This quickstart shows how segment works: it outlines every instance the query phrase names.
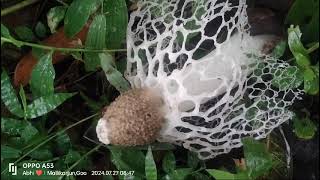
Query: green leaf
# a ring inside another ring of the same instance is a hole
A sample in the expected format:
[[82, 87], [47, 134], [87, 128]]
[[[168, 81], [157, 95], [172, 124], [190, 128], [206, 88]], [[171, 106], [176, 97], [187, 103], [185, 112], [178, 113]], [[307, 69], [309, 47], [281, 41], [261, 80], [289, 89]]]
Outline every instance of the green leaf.
[[12, 39], [12, 36], [11, 36], [9, 31], [7, 27], [5, 25], [1, 24], [1, 36], [4, 37], [11, 39]]
[[69, 153], [65, 156], [65, 160], [64, 163], [67, 164], [75, 163], [77, 160], [81, 158], [81, 156], [79, 152], [75, 151], [70, 149], [68, 152]]
[[55, 140], [56, 148], [57, 150], [63, 154], [65, 154], [70, 151], [71, 145], [71, 140], [69, 136], [65, 131], [64, 133], [60, 133]]
[[149, 180], [153, 180], [157, 179], [157, 170], [155, 162], [153, 158], [152, 152], [150, 147], [146, 155], [145, 163], [145, 167], [146, 179]]
[[101, 64], [101, 66], [106, 75], [107, 78], [110, 83], [111, 84], [120, 92], [122, 92], [126, 91], [131, 88], [130, 87], [129, 83], [124, 78], [121, 73], [114, 68], [113, 61], [113, 57], [109, 54], [104, 53], [100, 53], [99, 55]]
[[310, 60], [305, 56], [300, 53], [296, 53], [295, 57], [296, 59], [297, 64], [301, 69], [305, 69], [309, 68], [310, 64]]
[[192, 173], [192, 168], [180, 168], [173, 171], [174, 172], [169, 173], [167, 177], [169, 177], [166, 179], [179, 180], [183, 180], [189, 175]]
[[51, 8], [47, 14], [47, 23], [49, 28], [51, 32], [52, 33], [56, 32], [56, 29], [61, 21], [64, 19], [67, 8], [64, 6], [57, 6], [52, 8]]
[[[106, 33], [106, 20], [104, 15], [97, 15], [93, 20], [93, 21], [90, 26], [87, 36], [85, 46], [88, 49], [105, 49], [106, 45], [105, 43]], [[84, 53], [85, 67], [87, 71], [92, 71], [101, 65], [100, 64], [99, 53]]]
[[26, 41], [31, 42], [35, 40], [36, 40], [36, 38], [32, 30], [29, 28], [25, 26], [20, 26], [16, 28], [15, 31], [15, 32], [19, 38], [20, 39]]
[[36, 97], [52, 95], [54, 91], [54, 83], [55, 73], [54, 68], [52, 62], [52, 53], [54, 52], [50, 52], [46, 54], [40, 57], [40, 58], [34, 69], [32, 71], [30, 83], [30, 87], [33, 95]]
[[20, 135], [24, 128], [28, 125], [27, 122], [28, 121], [23, 121], [10, 118], [2, 117], [1, 118], [1, 132], [10, 135]]
[[289, 66], [291, 67], [287, 67], [284, 69], [278, 69], [273, 75], [274, 77], [271, 82], [273, 83], [271, 84], [277, 87], [281, 90], [285, 90], [290, 89], [297, 88], [302, 84], [303, 80], [303, 74], [300, 69], [294, 66]]
[[300, 40], [302, 34], [300, 30], [299, 26], [294, 27], [292, 26], [291, 25], [289, 29], [288, 27], [288, 44], [290, 49], [292, 53], [295, 57], [295, 59], [298, 53], [299, 53], [308, 58], [309, 58], [308, 52], [305, 48]]
[[296, 136], [302, 139], [306, 139], [307, 140], [312, 139], [315, 134], [317, 130], [317, 128], [315, 124], [308, 118], [300, 119], [296, 117], [293, 118], [293, 124], [294, 128], [293, 132], [297, 135]]
[[17, 149], [7, 146], [3, 145], [1, 145], [1, 159], [17, 158], [20, 157], [21, 153], [21, 151]]
[[318, 94], [319, 90], [319, 74], [317, 74], [311, 69], [313, 68], [309, 68], [304, 71], [304, 88], [305, 92], [306, 92], [311, 95], [315, 95]]
[[176, 169], [176, 162], [175, 157], [172, 151], [170, 151], [166, 153], [162, 161], [162, 166], [163, 170], [167, 173], [171, 173], [172, 172]]
[[43, 115], [51, 111], [61, 104], [66, 100], [76, 94], [74, 93], [56, 93], [56, 94], [45, 96], [39, 98], [34, 100], [31, 104], [28, 105], [28, 110], [26, 116], [26, 117], [30, 119], [38, 117]]
[[272, 155], [268, 152], [267, 151], [265, 145], [253, 139], [254, 138], [246, 137], [248, 138], [243, 138], [242, 141], [244, 149], [244, 153], [246, 164], [248, 171], [248, 176], [253, 179], [254, 179], [264, 174], [270, 170], [272, 168], [273, 164]]
[[64, 31], [67, 37], [72, 37], [78, 33], [83, 27], [86, 23], [89, 18], [90, 15], [95, 12], [100, 5], [102, 1], [103, 0], [89, 0], [91, 1], [85, 0], [74, 0], [69, 7], [66, 12], [64, 22]]
[[109, 146], [108, 147], [111, 153], [111, 159], [112, 163], [116, 166], [118, 170], [127, 171], [134, 171], [134, 175], [139, 177], [144, 178], [145, 170], [145, 157], [142, 151], [137, 150], [133, 150], [124, 148], [121, 148]]
[[235, 174], [229, 173], [230, 172], [214, 169], [206, 169], [207, 172], [217, 180], [235, 180]]
[[188, 166], [193, 168], [197, 168], [198, 165], [200, 161], [196, 153], [189, 151], [188, 152], [188, 158], [187, 162]]
[[287, 42], [285, 41], [280, 41], [274, 48], [271, 54], [271, 56], [276, 57], [274, 58], [278, 58], [282, 57], [286, 49]]
[[32, 158], [36, 160], [40, 160], [42, 161], [47, 160], [53, 158], [53, 154], [52, 153], [48, 147], [42, 147], [44, 148], [40, 148], [35, 150], [31, 153], [28, 155]]
[[38, 37], [42, 38], [46, 37], [47, 31], [46, 27], [45, 26], [42, 22], [38, 22], [35, 27], [35, 32]]
[[30, 140], [36, 135], [38, 134], [38, 130], [33, 126], [32, 125], [30, 122], [21, 132], [20, 134], [22, 138], [25, 141], [23, 142], [28, 142]]
[[307, 3], [303, 0], [295, 0], [290, 9], [288, 13], [287, 12], [286, 23], [296, 24], [300, 24], [304, 23], [305, 19], [312, 16], [312, 11], [309, 10], [313, 9], [313, 5], [312, 1], [308, 1]]
[[3, 102], [9, 111], [13, 114], [19, 117], [23, 117], [23, 111], [20, 103], [11, 84], [9, 77], [5, 71], [4, 69], [1, 74], [1, 98]]
[[128, 12], [125, 0], [104, 0], [104, 6], [103, 6], [106, 19], [107, 30], [106, 35], [106, 45], [108, 49], [116, 49], [121, 47], [121, 43], [125, 41], [127, 27], [128, 19]]

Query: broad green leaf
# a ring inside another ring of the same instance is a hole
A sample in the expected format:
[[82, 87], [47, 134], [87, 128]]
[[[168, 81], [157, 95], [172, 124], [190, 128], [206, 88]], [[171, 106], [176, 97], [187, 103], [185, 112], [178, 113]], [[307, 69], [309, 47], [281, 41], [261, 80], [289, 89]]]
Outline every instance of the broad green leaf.
[[26, 117], [30, 119], [38, 117], [43, 115], [51, 111], [61, 104], [66, 100], [76, 94], [74, 93], [56, 93], [56, 94], [45, 96], [35, 99], [32, 103], [28, 105], [28, 110], [26, 116]]
[[106, 36], [106, 45], [108, 49], [116, 49], [121, 47], [121, 43], [125, 41], [127, 27], [128, 19], [128, 12], [125, 0], [104, 0], [104, 3], [103, 10], [105, 14], [106, 20], [107, 29]]
[[47, 14], [47, 22], [48, 26], [50, 29], [51, 33], [52, 33], [56, 32], [56, 28], [57, 28], [59, 24], [64, 18], [67, 8], [63, 6], [57, 6], [52, 8], [51, 8]]
[[69, 136], [65, 131], [64, 133], [60, 133], [54, 141], [56, 145], [56, 150], [61, 153], [64, 154], [65, 154], [70, 151], [71, 145], [71, 140]]
[[284, 69], [280, 69], [276, 71], [273, 75], [274, 75], [274, 77], [271, 82], [273, 83], [271, 84], [277, 87], [281, 90], [285, 90], [295, 88], [297, 88], [302, 84], [303, 80], [303, 74], [300, 69], [294, 66], [291, 66]]
[[1, 98], [3, 102], [9, 111], [13, 114], [19, 117], [23, 117], [23, 111], [20, 103], [11, 84], [9, 77], [5, 71], [4, 69], [1, 74]]
[[315, 134], [317, 130], [317, 128], [316, 126], [310, 119], [306, 118], [300, 119], [296, 117], [294, 117], [293, 120], [293, 124], [294, 128], [293, 132], [295, 133], [298, 138], [309, 140], [307, 139], [312, 139]]
[[33, 96], [37, 97], [44, 96], [52, 95], [54, 91], [54, 83], [55, 73], [54, 68], [52, 62], [52, 53], [54, 52], [50, 52], [40, 57], [35, 67], [32, 71], [30, 83], [30, 86]]
[[319, 74], [317, 74], [310, 68], [309, 68], [304, 71], [304, 89], [308, 94], [315, 95], [319, 92]]
[[109, 54], [104, 53], [100, 53], [99, 55], [101, 64], [101, 66], [106, 75], [107, 78], [111, 85], [112, 84], [119, 92], [123, 92], [126, 91], [131, 88], [130, 87], [129, 83], [126, 80], [121, 73], [114, 68], [113, 57]]
[[21, 150], [16, 149], [8, 146], [2, 145], [1, 146], [1, 159], [17, 158], [20, 157], [21, 153]]
[[198, 165], [200, 161], [196, 153], [189, 151], [188, 152], [188, 158], [187, 163], [189, 167], [193, 168], [197, 168]]
[[[96, 15], [91, 24], [87, 35], [85, 46], [88, 49], [105, 49], [106, 45], [105, 43], [106, 33], [106, 28], [107, 30], [106, 24], [106, 20], [104, 15]], [[99, 53], [93, 53], [89, 52], [91, 53], [84, 53], [85, 67], [87, 71], [92, 71], [101, 65], [100, 64]]]
[[38, 134], [38, 131], [30, 122], [21, 132], [20, 134], [22, 138], [25, 142], [27, 142], [33, 138], [34, 136]]
[[20, 135], [21, 133], [25, 128], [28, 124], [27, 121], [18, 120], [10, 118], [2, 117], [1, 118], [1, 132], [6, 134], [15, 136], [16, 135]]
[[176, 162], [175, 157], [172, 151], [170, 151], [166, 153], [162, 161], [162, 166], [163, 170], [167, 173], [171, 173], [172, 172], [176, 169]]
[[229, 173], [230, 172], [214, 169], [206, 169], [207, 172], [217, 180], [234, 180], [236, 179], [235, 174]]
[[146, 179], [149, 180], [153, 180], [157, 179], [157, 170], [156, 165], [154, 161], [152, 153], [151, 148], [149, 148], [147, 153], [146, 156], [145, 163], [145, 167]]
[[32, 30], [29, 28], [25, 26], [20, 26], [16, 28], [15, 31], [15, 32], [19, 38], [20, 39], [26, 41], [31, 42], [35, 40], [36, 40], [36, 38]]
[[29, 155], [32, 159], [44, 161], [44, 160], [48, 160], [52, 158], [53, 158], [53, 154], [52, 153], [48, 147], [42, 147], [44, 148], [39, 148], [35, 150], [31, 153]]
[[12, 39], [12, 36], [11, 36], [9, 31], [7, 27], [5, 25], [1, 24], [1, 36], [4, 37], [11, 39]]
[[296, 58], [297, 53], [299, 53], [308, 58], [309, 58], [308, 52], [303, 45], [300, 39], [302, 34], [300, 30], [299, 26], [294, 27], [292, 26], [291, 25], [289, 29], [288, 27], [288, 44], [290, 49], [292, 53], [295, 57]]
[[199, 172], [192, 172], [191, 177], [190, 179], [195, 180], [211, 180], [213, 179], [209, 176]]
[[65, 164], [71, 164], [75, 162], [79, 159], [81, 158], [81, 156], [79, 152], [69, 149], [69, 151], [67, 155], [66, 153], [65, 160]]
[[140, 177], [143, 178], [145, 174], [145, 156], [142, 152], [142, 151], [137, 150], [133, 150], [124, 148], [121, 148], [109, 146], [110, 147], [108, 147], [111, 153], [111, 159], [112, 163], [116, 166], [118, 170], [127, 171], [134, 171], [134, 176]]
[[38, 22], [35, 27], [35, 32], [38, 37], [42, 38], [46, 37], [47, 31], [46, 27], [42, 22]]
[[95, 12], [100, 5], [102, 1], [103, 0], [89, 0], [91, 1], [85, 0], [74, 0], [69, 7], [66, 12], [64, 20], [64, 31], [67, 37], [72, 37], [77, 34], [81, 30], [88, 20], [90, 15]]
[[266, 173], [271, 169], [273, 165], [273, 161], [272, 156], [269, 152], [268, 153], [264, 144], [253, 139], [254, 138], [246, 137], [248, 138], [243, 138], [242, 141], [244, 149], [244, 153], [248, 174], [248, 176], [253, 179], [254, 179]]
[[276, 57], [274, 58], [278, 58], [282, 57], [286, 49], [287, 42], [285, 41], [280, 41], [274, 48], [271, 54], [271, 56]]

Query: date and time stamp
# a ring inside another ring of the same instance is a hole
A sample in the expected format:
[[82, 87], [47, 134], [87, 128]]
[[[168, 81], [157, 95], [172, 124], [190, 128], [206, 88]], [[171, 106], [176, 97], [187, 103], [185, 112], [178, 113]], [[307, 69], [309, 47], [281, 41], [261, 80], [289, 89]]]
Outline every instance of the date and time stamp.
[[134, 176], [134, 171], [114, 171], [102, 170], [104, 171], [98, 170], [100, 171], [95, 170], [93, 171], [91, 171], [91, 175], [94, 176], [120, 176], [118, 175], [123, 176]]

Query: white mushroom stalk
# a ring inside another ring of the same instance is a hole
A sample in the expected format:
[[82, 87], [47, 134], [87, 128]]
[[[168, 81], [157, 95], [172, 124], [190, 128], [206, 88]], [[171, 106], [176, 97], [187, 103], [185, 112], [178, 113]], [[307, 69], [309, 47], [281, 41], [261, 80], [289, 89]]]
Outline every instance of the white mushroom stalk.
[[[298, 90], [287, 89], [282, 91], [272, 86], [273, 75], [289, 65], [262, 54], [263, 45], [274, 36], [250, 36], [248, 32], [249, 27], [247, 20], [245, 0], [233, 0], [229, 1], [213, 0], [145, 0], [138, 3], [138, 9], [131, 14], [130, 21], [128, 25], [127, 38], [128, 59], [126, 76], [133, 89], [150, 90], [159, 96], [163, 102], [161, 109], [164, 121], [157, 120], [161, 123], [161, 131], [156, 133], [158, 141], [174, 143], [197, 153], [201, 159], [213, 158], [217, 155], [228, 152], [232, 149], [242, 146], [240, 138], [248, 136], [258, 139], [265, 138], [272, 130], [291, 118], [293, 114], [287, 109], [299, 96], [302, 92]], [[111, 125], [107, 126], [108, 119], [107, 115], [98, 122], [97, 131], [99, 141], [109, 144]]]

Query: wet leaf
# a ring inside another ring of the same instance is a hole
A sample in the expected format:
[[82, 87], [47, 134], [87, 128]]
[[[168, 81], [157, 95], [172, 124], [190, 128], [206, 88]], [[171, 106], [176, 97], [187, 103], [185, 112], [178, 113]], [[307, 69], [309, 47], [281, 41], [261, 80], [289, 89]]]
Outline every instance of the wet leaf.
[[33, 32], [29, 27], [24, 26], [20, 26], [16, 28], [15, 27], [15, 32], [19, 38], [20, 39], [26, 41], [31, 42], [35, 40], [36, 40], [36, 38]]
[[46, 27], [42, 22], [38, 22], [35, 27], [35, 32], [38, 37], [42, 38], [46, 37], [47, 31]]
[[298, 138], [309, 140], [307, 139], [312, 139], [315, 134], [317, 130], [317, 128], [315, 124], [308, 118], [298, 119], [300, 118], [294, 117], [293, 120], [293, 124], [294, 128], [293, 132], [295, 133]]
[[9, 77], [4, 69], [1, 74], [1, 98], [3, 102], [9, 111], [13, 114], [19, 117], [23, 117], [23, 111], [20, 103], [11, 84]]
[[16, 149], [8, 146], [2, 145], [1, 146], [1, 159], [17, 158], [20, 157], [21, 153], [21, 150]]
[[51, 8], [47, 14], [47, 22], [48, 26], [50, 29], [51, 33], [55, 33], [56, 31], [56, 29], [61, 21], [63, 20], [67, 9], [65, 6], [58, 6]]
[[273, 161], [272, 156], [267, 150], [264, 144], [253, 139], [254, 138], [246, 137], [248, 138], [243, 138], [242, 141], [244, 149], [244, 154], [247, 167], [248, 175], [250, 178], [254, 179], [264, 174], [269, 171], [272, 167], [273, 165]]
[[217, 180], [248, 180], [251, 178], [249, 177], [248, 176], [246, 172], [238, 172], [237, 174], [233, 174], [229, 172], [221, 170], [213, 169], [207, 169], [206, 171]]
[[319, 74], [317, 74], [310, 68], [309, 68], [304, 71], [304, 88], [305, 92], [306, 92], [311, 95], [316, 95], [319, 91]]
[[22, 138], [25, 141], [23, 142], [28, 142], [30, 140], [36, 135], [38, 134], [38, 130], [30, 123], [28, 123], [28, 125], [22, 130], [20, 134]]
[[303, 75], [302, 71], [298, 68], [294, 66], [289, 66], [291, 67], [286, 67], [285, 69], [281, 69], [277, 70], [274, 74], [274, 77], [271, 82], [273, 83], [271, 84], [277, 87], [281, 90], [285, 90], [295, 88], [297, 88], [302, 84], [303, 80]]
[[26, 117], [30, 119], [38, 117], [43, 115], [51, 111], [61, 104], [66, 100], [76, 94], [74, 93], [56, 93], [56, 94], [45, 96], [35, 99], [32, 103], [28, 105], [28, 110], [26, 116]]
[[162, 166], [163, 170], [167, 173], [171, 173], [172, 172], [176, 169], [176, 162], [175, 157], [172, 151], [170, 151], [166, 153], [162, 161]]
[[67, 37], [72, 37], [77, 34], [81, 30], [88, 20], [90, 15], [97, 10], [97, 9], [100, 5], [102, 1], [103, 0], [89, 0], [91, 1], [85, 0], [74, 0], [69, 7], [66, 12], [64, 20], [65, 29], [65, 33]]
[[299, 53], [306, 57], [308, 60], [309, 58], [308, 52], [305, 48], [302, 43], [300, 39], [302, 34], [300, 30], [299, 26], [293, 27], [295, 26], [290, 26], [290, 28], [288, 28], [288, 44], [291, 51], [293, 55], [297, 58], [297, 54]]
[[54, 68], [52, 62], [52, 53], [54, 52], [50, 52], [40, 57], [35, 67], [32, 71], [30, 83], [30, 86], [33, 96], [38, 97], [43, 96], [52, 95], [54, 91], [54, 83], [55, 73]]
[[16, 135], [20, 135], [21, 133], [25, 128], [28, 124], [27, 121], [18, 120], [10, 118], [2, 117], [1, 118], [1, 132], [6, 134], [15, 136]]
[[[105, 49], [106, 45], [105, 43], [106, 33], [106, 20], [104, 15], [96, 15], [91, 24], [88, 32], [86, 41], [85, 46], [88, 49]], [[91, 53], [84, 53], [85, 67], [87, 71], [92, 71], [101, 65], [100, 64], [99, 53], [93, 53], [89, 52]]]
[[121, 47], [121, 43], [125, 41], [127, 27], [128, 19], [128, 12], [125, 0], [104, 0], [104, 7], [103, 5], [105, 15], [107, 28], [106, 35], [106, 45], [108, 49], [116, 49]]

